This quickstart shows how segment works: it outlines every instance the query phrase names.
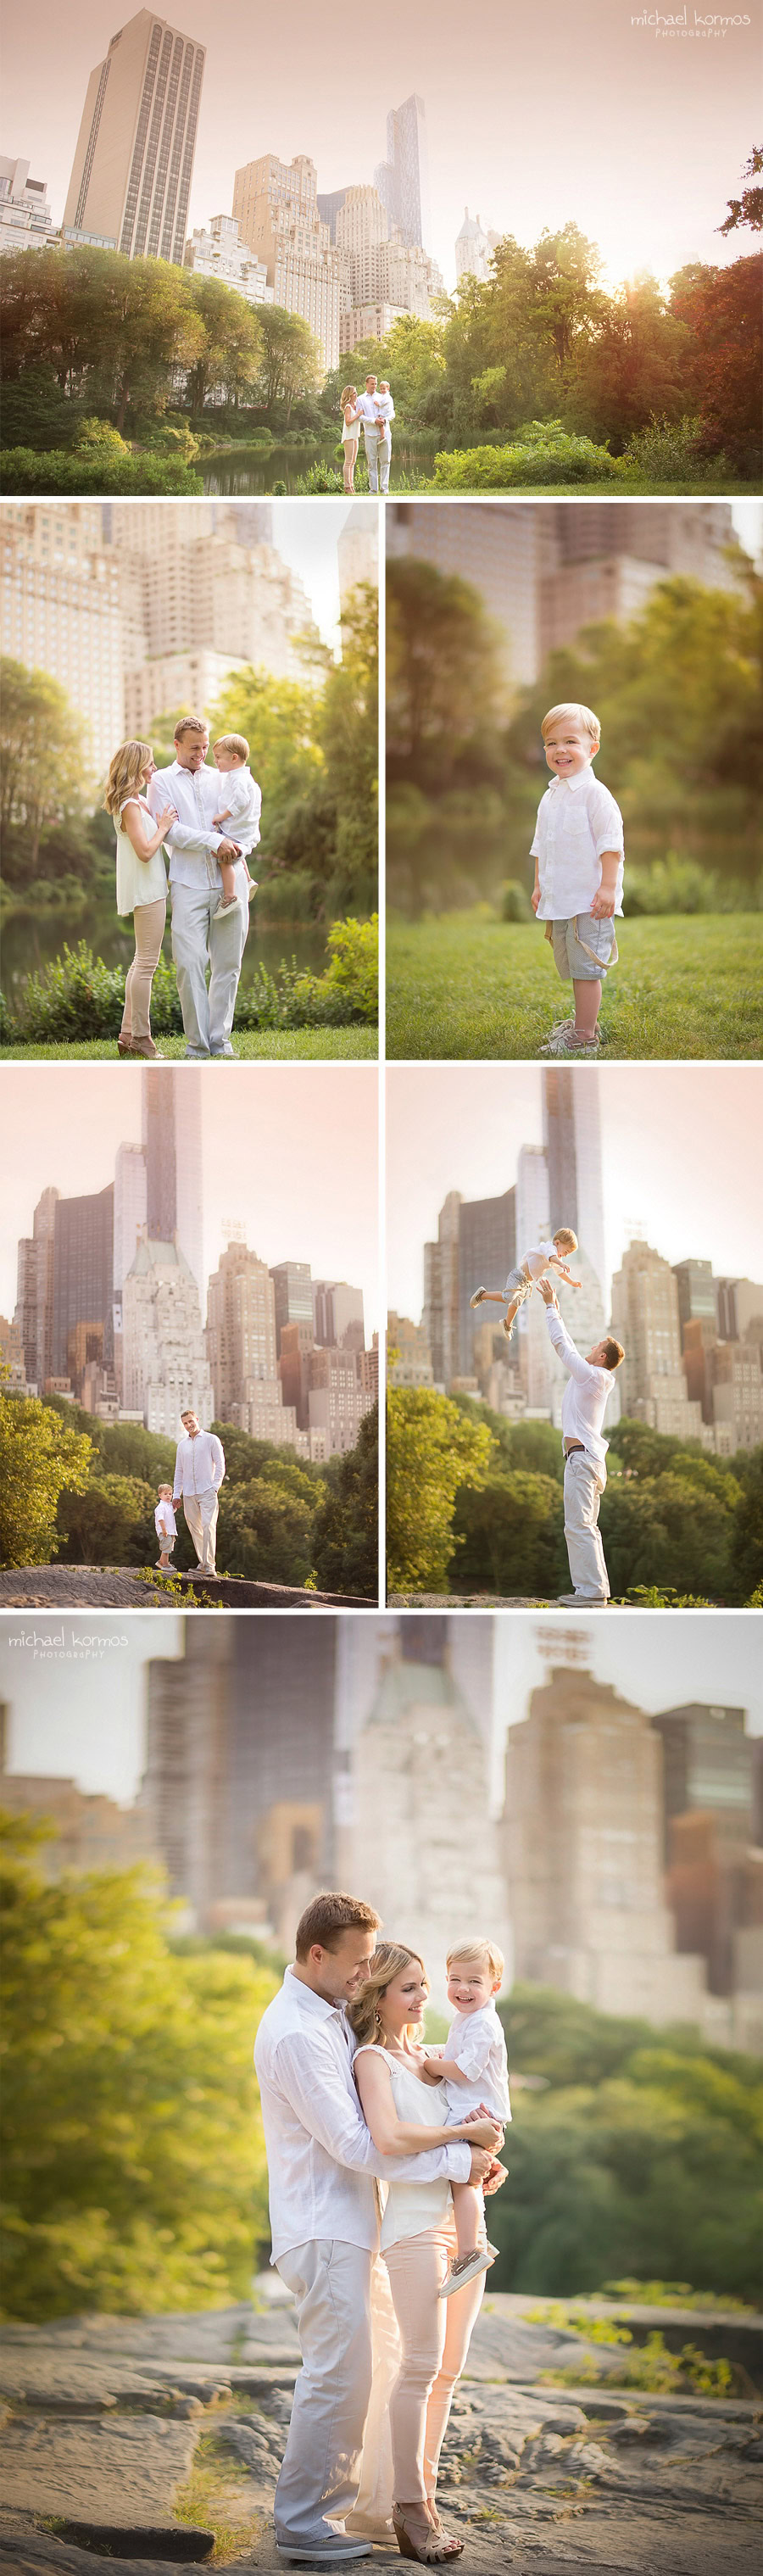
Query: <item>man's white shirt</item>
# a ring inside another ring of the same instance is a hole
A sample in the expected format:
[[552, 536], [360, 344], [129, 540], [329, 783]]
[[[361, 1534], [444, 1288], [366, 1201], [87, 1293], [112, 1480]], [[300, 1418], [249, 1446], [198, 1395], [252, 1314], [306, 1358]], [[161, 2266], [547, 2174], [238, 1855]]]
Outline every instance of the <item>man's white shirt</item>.
[[547, 1323], [550, 1337], [568, 1373], [568, 1382], [562, 1399], [561, 1424], [563, 1442], [580, 1441], [587, 1454], [598, 1464], [602, 1481], [606, 1483], [606, 1455], [609, 1443], [602, 1436], [602, 1424], [606, 1405], [614, 1384], [614, 1375], [611, 1370], [594, 1366], [579, 1353], [558, 1310], [547, 1306]]
[[[198, 889], [209, 883], [207, 855], [215, 857], [221, 841], [230, 837], [239, 841], [242, 856], [247, 856], [259, 839], [259, 807], [257, 817], [234, 834], [214, 829], [213, 818], [226, 801], [224, 792], [226, 781], [217, 771], [205, 766], [192, 773], [175, 761], [166, 769], [155, 773], [146, 791], [155, 822], [170, 803], [177, 808], [178, 822], [171, 825], [165, 836], [164, 847], [170, 853], [169, 884], [181, 884]], [[212, 880], [221, 886], [220, 870], [215, 866]]]
[[282, 1988], [263, 2014], [255, 2042], [254, 2061], [260, 2092], [269, 2177], [272, 2262], [299, 2244], [331, 2238], [375, 2252], [378, 2242], [378, 2215], [374, 2181], [466, 2180], [470, 2170], [470, 2150], [463, 2141], [410, 2156], [383, 2157], [374, 2145], [360, 2108], [352, 2070], [356, 2043], [342, 2007], [326, 2002], [288, 1968]]
[[615, 891], [615, 912], [622, 915], [623, 861], [623, 825], [621, 813], [611, 792], [596, 778], [590, 765], [568, 778], [554, 777], [540, 802], [531, 853], [537, 860], [540, 895], [536, 919], [566, 919], [588, 911], [601, 883], [603, 852], [613, 850], [621, 852]]
[[186, 1494], [196, 1495], [213, 1489], [218, 1490], [225, 1475], [225, 1460], [222, 1445], [217, 1435], [200, 1429], [195, 1436], [185, 1435], [178, 1440], [173, 1491], [175, 1495]]
[[376, 420], [377, 402], [376, 396], [372, 396], [365, 392], [357, 398], [356, 409], [365, 425], [377, 426]]

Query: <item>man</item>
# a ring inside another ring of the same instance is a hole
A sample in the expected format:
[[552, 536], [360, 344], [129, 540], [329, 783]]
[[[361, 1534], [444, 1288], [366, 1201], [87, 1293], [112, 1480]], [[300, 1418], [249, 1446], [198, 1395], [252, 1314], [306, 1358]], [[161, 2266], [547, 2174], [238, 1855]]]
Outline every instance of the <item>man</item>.
[[236, 862], [249, 856], [259, 840], [260, 790], [256, 788], [257, 815], [234, 842], [212, 827], [220, 798], [219, 773], [205, 765], [210, 736], [205, 722], [193, 716], [183, 716], [175, 727], [175, 760], [167, 769], [153, 773], [147, 796], [156, 821], [170, 803], [179, 817], [167, 833], [164, 846], [170, 853], [169, 877], [172, 909], [172, 945], [188, 1058], [232, 1057], [231, 1032], [243, 952], [249, 925], [247, 872], [243, 865], [236, 868], [237, 910], [215, 918], [223, 889], [217, 857]]
[[365, 382], [365, 393], [358, 398], [357, 410], [362, 420], [365, 449], [368, 471], [369, 490], [374, 493], [388, 494], [391, 447], [387, 442], [385, 424], [377, 422], [376, 403], [377, 375], [369, 375]]
[[384, 2158], [375, 2148], [361, 2111], [351, 2069], [355, 2043], [343, 2009], [368, 1974], [380, 1917], [364, 1901], [334, 1892], [315, 1897], [297, 1926], [295, 1963], [261, 2020], [254, 2049], [269, 2170], [272, 2260], [294, 2297], [303, 2366], [298, 2376], [286, 2450], [275, 2494], [276, 2540], [286, 2561], [340, 2567], [344, 2561], [371, 2555], [371, 2544], [342, 2529], [357, 2497], [363, 2437], [371, 2386], [371, 2273], [379, 2238], [374, 2177], [428, 2181], [439, 2176], [494, 2182], [492, 2156], [462, 2143], [405, 2157]]
[[177, 1444], [173, 1499], [173, 1509], [177, 1509], [181, 1501], [200, 1569], [204, 1573], [214, 1577], [219, 1490], [225, 1475], [225, 1457], [220, 1439], [210, 1431], [202, 1431], [195, 1413], [188, 1409], [181, 1416], [184, 1435]]
[[553, 1285], [548, 1279], [537, 1282], [546, 1308], [549, 1336], [569, 1376], [562, 1403], [562, 1440], [565, 1459], [564, 1486], [565, 1533], [573, 1594], [559, 1597], [564, 1605], [607, 1606], [610, 1588], [598, 1524], [600, 1501], [605, 1487], [607, 1442], [602, 1435], [603, 1414], [614, 1384], [614, 1374], [624, 1359], [623, 1347], [613, 1336], [606, 1336], [584, 1359], [579, 1353], [561, 1317]]

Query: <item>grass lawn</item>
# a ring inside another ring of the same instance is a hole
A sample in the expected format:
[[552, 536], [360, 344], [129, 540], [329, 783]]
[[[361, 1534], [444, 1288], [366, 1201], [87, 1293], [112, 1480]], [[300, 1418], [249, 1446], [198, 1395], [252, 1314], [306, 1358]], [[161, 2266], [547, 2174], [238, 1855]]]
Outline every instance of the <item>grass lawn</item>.
[[[358, 1060], [378, 1057], [377, 1032], [370, 1028], [350, 1027], [339, 1029], [270, 1030], [234, 1035], [233, 1046], [235, 1060]], [[115, 1040], [8, 1046], [0, 1049], [0, 1061], [43, 1060], [97, 1060], [119, 1062]], [[186, 1055], [184, 1038], [163, 1036], [156, 1041], [161, 1055], [169, 1060], [183, 1060]]]
[[[534, 1057], [572, 998], [572, 986], [562, 984], [539, 926], [486, 923], [462, 912], [415, 924], [391, 921], [387, 936], [387, 1054], [390, 1059], [418, 1058], [520, 1060]], [[617, 924], [620, 959], [605, 981], [600, 1022], [604, 1059], [755, 1059], [763, 1053], [763, 915], [641, 917]]]

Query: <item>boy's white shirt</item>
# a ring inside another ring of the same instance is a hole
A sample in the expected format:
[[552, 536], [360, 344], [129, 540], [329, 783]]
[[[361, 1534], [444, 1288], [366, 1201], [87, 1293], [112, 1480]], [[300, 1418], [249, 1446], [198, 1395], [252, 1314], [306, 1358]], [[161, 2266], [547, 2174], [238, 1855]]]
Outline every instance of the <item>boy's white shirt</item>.
[[218, 772], [221, 793], [217, 812], [226, 812], [230, 820], [255, 826], [252, 847], [259, 841], [260, 836], [259, 827], [262, 801], [260, 788], [253, 779], [249, 766], [245, 764], [241, 769], [225, 773]]
[[493, 1998], [473, 2013], [454, 2015], [443, 2054], [457, 2063], [468, 2080], [465, 2085], [444, 2080], [448, 2104], [449, 2119], [461, 2121], [483, 2102], [488, 2112], [503, 2123], [511, 2120], [506, 2044], [500, 2019]]
[[396, 417], [394, 404], [390, 393], [383, 396], [374, 397], [376, 415], [382, 419], [387, 426]]
[[171, 1502], [161, 1500], [157, 1505], [155, 1511], [155, 1528], [158, 1536], [174, 1537], [177, 1535], [177, 1520]]
[[527, 1268], [534, 1280], [545, 1276], [551, 1267], [561, 1271], [563, 1266], [563, 1258], [556, 1250], [553, 1242], [549, 1244], [540, 1244], [529, 1248], [521, 1257], [518, 1268]]
[[602, 854], [613, 849], [621, 853], [615, 888], [615, 914], [622, 914], [624, 834], [622, 816], [613, 796], [593, 772], [590, 764], [569, 778], [553, 777], [541, 800], [530, 855], [537, 859], [540, 897], [535, 918], [548, 920], [569, 918], [588, 910], [602, 883]]

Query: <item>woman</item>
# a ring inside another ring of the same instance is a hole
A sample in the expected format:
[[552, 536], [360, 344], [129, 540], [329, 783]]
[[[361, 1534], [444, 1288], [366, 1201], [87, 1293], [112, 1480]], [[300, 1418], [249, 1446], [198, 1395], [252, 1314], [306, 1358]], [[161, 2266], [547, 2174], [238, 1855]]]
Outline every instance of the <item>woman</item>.
[[[443, 2529], [436, 2507], [437, 2469], [455, 2386], [462, 2371], [485, 2286], [484, 2273], [444, 2301], [439, 2295], [456, 2242], [450, 2186], [447, 2181], [424, 2184], [391, 2183], [382, 2222], [381, 2248], [387, 2267], [404, 2356], [389, 2401], [395, 2496], [393, 2518], [400, 2554], [423, 2564], [439, 2564], [462, 2553], [463, 2543]], [[383, 1943], [375, 1950], [369, 1977], [346, 2010], [358, 2043], [353, 2061], [357, 2087], [367, 2125], [378, 2149], [387, 2156], [463, 2140], [495, 2150], [503, 2135], [492, 2120], [471, 2119], [460, 2126], [445, 2123], [445, 2090], [425, 2077], [426, 2056], [420, 2045], [421, 2019], [429, 1988], [421, 1958], [404, 1945]]]
[[118, 1055], [154, 1058], [159, 1054], [150, 1033], [150, 1000], [152, 979], [159, 958], [166, 917], [167, 881], [161, 846], [165, 834], [177, 816], [175, 807], [167, 807], [155, 826], [144, 791], [156, 767], [149, 744], [130, 740], [116, 752], [109, 768], [104, 804], [116, 824], [116, 904], [120, 915], [134, 914], [135, 953], [126, 978], [123, 1016], [118, 1041]]
[[341, 396], [341, 408], [343, 416], [342, 442], [343, 446], [343, 479], [345, 494], [354, 495], [354, 470], [359, 448], [361, 414], [357, 409], [357, 389], [353, 386], [345, 386]]

